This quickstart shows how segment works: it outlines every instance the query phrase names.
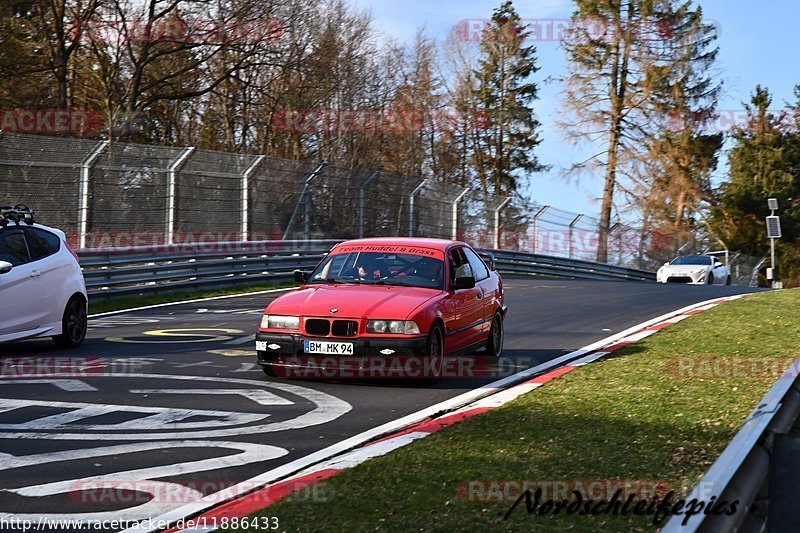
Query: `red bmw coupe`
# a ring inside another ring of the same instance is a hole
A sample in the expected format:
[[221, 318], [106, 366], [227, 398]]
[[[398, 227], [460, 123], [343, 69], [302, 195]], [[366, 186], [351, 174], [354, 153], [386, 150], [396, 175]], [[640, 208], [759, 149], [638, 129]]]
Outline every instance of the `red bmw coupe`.
[[348, 241], [336, 245], [312, 272], [295, 272], [295, 279], [303, 283], [301, 287], [274, 300], [266, 308], [256, 338], [258, 361], [267, 375], [275, 375], [278, 369], [296, 365], [312, 356], [331, 358], [428, 358], [441, 361], [445, 355], [468, 354], [485, 347], [489, 356], [500, 356], [503, 346], [505, 306], [501, 277], [471, 247], [462, 242], [432, 239], [406, 238], [373, 238]]

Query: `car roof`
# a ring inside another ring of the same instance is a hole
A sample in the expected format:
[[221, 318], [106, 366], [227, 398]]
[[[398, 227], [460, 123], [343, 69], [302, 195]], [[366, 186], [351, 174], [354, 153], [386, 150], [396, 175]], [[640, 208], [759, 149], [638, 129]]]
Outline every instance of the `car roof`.
[[433, 249], [443, 251], [454, 245], [466, 245], [462, 242], [443, 239], [407, 237], [382, 237], [380, 238], [368, 238], [351, 240], [340, 243], [336, 246], [355, 245], [406, 246], [414, 246]]

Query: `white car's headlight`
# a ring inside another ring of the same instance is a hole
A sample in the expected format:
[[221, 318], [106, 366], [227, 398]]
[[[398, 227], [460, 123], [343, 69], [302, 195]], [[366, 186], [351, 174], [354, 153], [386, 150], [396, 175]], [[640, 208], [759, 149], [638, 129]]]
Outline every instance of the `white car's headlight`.
[[367, 323], [367, 333], [390, 334], [419, 334], [420, 332], [418, 325], [413, 321], [381, 320], [369, 320]]
[[266, 314], [262, 316], [261, 325], [261, 329], [274, 329], [299, 330], [299, 316], [292, 316], [270, 315]]

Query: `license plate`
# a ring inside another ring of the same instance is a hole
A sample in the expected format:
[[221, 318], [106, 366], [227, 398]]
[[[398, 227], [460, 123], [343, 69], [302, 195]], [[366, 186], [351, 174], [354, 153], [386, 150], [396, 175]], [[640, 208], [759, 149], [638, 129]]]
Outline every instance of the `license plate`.
[[310, 341], [306, 340], [304, 343], [304, 353], [314, 353], [330, 355], [353, 355], [353, 343], [319, 341]]
[[265, 341], [256, 341], [256, 350], [259, 351], [267, 351], [267, 342]]

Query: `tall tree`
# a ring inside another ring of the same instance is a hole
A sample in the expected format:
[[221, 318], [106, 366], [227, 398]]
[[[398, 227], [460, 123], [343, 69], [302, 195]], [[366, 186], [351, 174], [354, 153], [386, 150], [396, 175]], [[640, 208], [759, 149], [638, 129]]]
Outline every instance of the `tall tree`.
[[531, 104], [538, 98], [538, 86], [531, 78], [539, 69], [536, 63], [536, 48], [531, 45], [526, 46], [525, 42], [529, 35], [512, 3], [508, 0], [495, 10], [488, 26], [481, 36], [480, 49], [481, 55], [475, 75], [477, 83], [476, 92], [477, 114], [485, 114], [488, 120], [485, 129], [476, 130], [476, 144], [474, 154], [474, 167], [483, 190], [500, 195], [507, 195], [519, 190], [522, 179], [530, 179], [530, 173], [544, 170], [533, 151], [541, 143], [540, 126]]
[[[764, 218], [770, 214], [766, 199], [773, 197], [778, 198], [781, 210], [783, 237], [778, 243], [779, 261], [783, 260], [783, 271], [791, 285], [800, 285], [800, 184], [800, 135], [796, 127], [796, 119], [783, 112], [770, 112], [772, 98], [768, 89], [757, 86], [749, 103], [744, 105], [748, 115], [746, 124], [733, 132], [733, 144], [729, 157], [729, 179], [721, 185], [716, 205], [712, 209], [712, 225], [722, 235], [729, 247], [750, 255], [765, 256], [769, 248]], [[797, 102], [792, 108], [796, 110], [800, 104], [800, 85], [795, 90]]]
[[[693, 8], [690, 1], [664, 0], [577, 0], [571, 30], [564, 44], [568, 60], [564, 106], [574, 119], [563, 123], [569, 137], [577, 143], [583, 141], [605, 145], [600, 152], [573, 167], [572, 171], [602, 169], [604, 183], [600, 215], [598, 261], [605, 262], [608, 257], [608, 237], [617, 189], [621, 178], [628, 176], [629, 167], [652, 155], [650, 150], [657, 146], [665, 164], [673, 166], [672, 174], [681, 169], [687, 175], [691, 166], [688, 161], [679, 161], [673, 156], [685, 149], [699, 149], [695, 137], [699, 126], [706, 122], [715, 105], [719, 88], [708, 75], [716, 57], [714, 28], [702, 22], [702, 11]], [[671, 137], [656, 126], [675, 113], [693, 117], [693, 128]]]

